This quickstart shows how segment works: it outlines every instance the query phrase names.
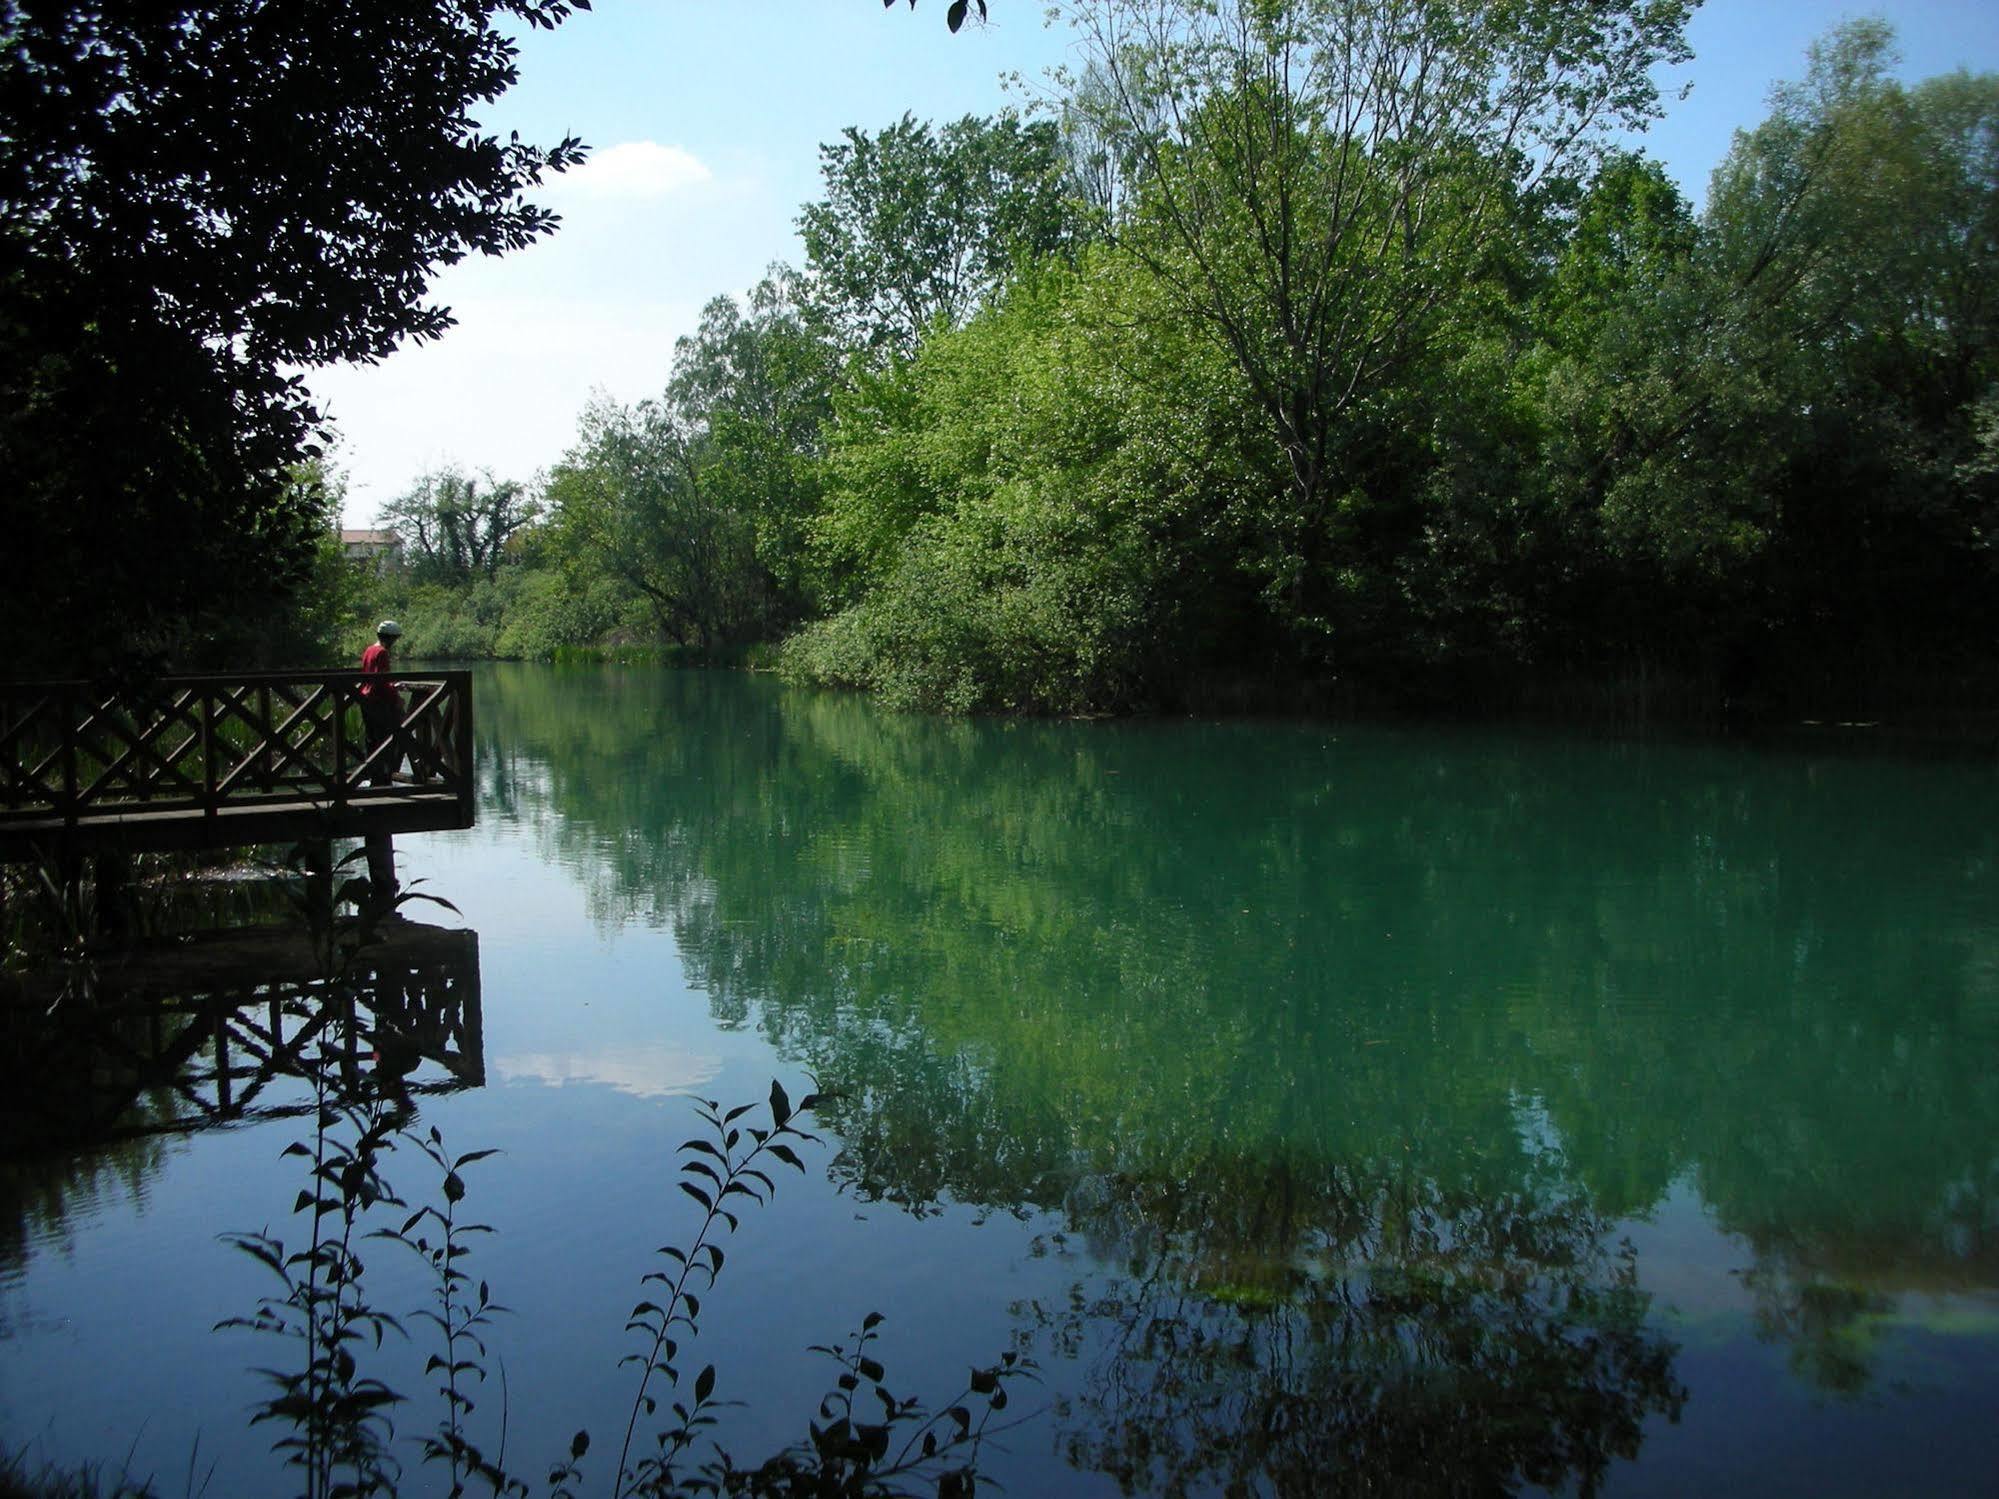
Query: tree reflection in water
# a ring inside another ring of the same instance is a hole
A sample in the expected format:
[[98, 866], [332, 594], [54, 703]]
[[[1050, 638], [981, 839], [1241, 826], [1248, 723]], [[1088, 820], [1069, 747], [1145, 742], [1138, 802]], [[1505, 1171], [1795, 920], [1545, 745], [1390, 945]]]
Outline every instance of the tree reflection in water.
[[1069, 1459], [1134, 1491], [1593, 1488], [1689, 1397], [1620, 1225], [1683, 1203], [1728, 1240], [1733, 1350], [1757, 1332], [1784, 1346], [1815, 1393], [1869, 1389], [1885, 1310], [1924, 1290], [1987, 1292], [1998, 1283], [1999, 933], [1990, 920], [1999, 854], [1999, 784], [1773, 757], [1256, 726], [943, 725], [890, 719], [860, 704], [692, 674], [496, 673], [479, 757], [493, 813], [580, 881], [600, 921], [663, 926], [720, 1024], [759, 1027], [784, 1057], [850, 1091], [820, 1116], [844, 1144], [833, 1171], [848, 1192], [924, 1215], [954, 1204], [1035, 1219], [1050, 1253], [1073, 1255], [1074, 1298], [1021, 1302], [1018, 1320], [1061, 1359], [1054, 1421]]
[[1028, 1305], [1021, 1313], [1090, 1367], [1079, 1403], [1060, 1413], [1061, 1441], [1071, 1464], [1112, 1475], [1127, 1493], [1509, 1493], [1521, 1483], [1594, 1492], [1613, 1459], [1636, 1456], [1647, 1416], [1677, 1418], [1686, 1393], [1673, 1377], [1674, 1344], [1647, 1326], [1635, 1255], [1579, 1193], [1536, 1183], [1504, 1196], [1381, 1168], [1209, 1159], [1190, 1185], [1094, 1177], [1072, 1191], [1066, 1211], [1097, 1257], [1126, 1270], [1059, 1307]]
[[[1748, 752], [1737, 746], [1611, 745], [1497, 732], [1420, 733], [1353, 725], [948, 723], [897, 717], [850, 699], [705, 674], [497, 671], [481, 725], [510, 807], [581, 880], [601, 920], [667, 926], [720, 1022], [756, 1026], [806, 1069], [855, 1088], [833, 1116], [852, 1189], [924, 1212], [941, 1200], [1019, 1212], [1064, 1210], [1077, 1179], [1189, 1181], [1219, 1141], [1249, 1160], [1405, 1161], [1453, 1204], [1574, 1201], [1608, 1221], [1652, 1215], [1679, 1189], [1742, 1245], [1763, 1332], [1798, 1349], [1797, 1373], [1826, 1392], [1865, 1381], [1878, 1297], [1999, 1287], [1999, 1073], [1986, 1064], [1999, 1042], [1999, 784], [1975, 768]], [[1561, 1145], [1561, 1182], [1548, 1185], [1529, 1138]]]

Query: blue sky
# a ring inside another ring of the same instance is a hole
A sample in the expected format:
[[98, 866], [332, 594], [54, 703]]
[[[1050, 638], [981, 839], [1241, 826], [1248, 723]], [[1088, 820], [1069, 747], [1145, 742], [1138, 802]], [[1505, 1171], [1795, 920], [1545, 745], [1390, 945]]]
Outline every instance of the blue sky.
[[[601, 0], [560, 28], [522, 38], [519, 85], [487, 113], [485, 127], [547, 143], [574, 132], [594, 148], [591, 162], [538, 195], [565, 220], [555, 237], [515, 255], [464, 262], [439, 274], [432, 291], [460, 320], [440, 342], [403, 350], [377, 366], [322, 369], [308, 379], [341, 432], [336, 459], [349, 475], [347, 523], [360, 526], [425, 471], [447, 463], [526, 480], [559, 459], [593, 390], [633, 402], [664, 386], [676, 337], [691, 331], [708, 298], [744, 292], [772, 261], [802, 259], [793, 220], [819, 187], [817, 147], [851, 124], [877, 130], [907, 111], [932, 120], [994, 111], [1022, 97], [1002, 88], [1002, 74], [1037, 76], [1070, 58], [1067, 33], [1043, 26], [1043, 0], [991, 0], [992, 24], [949, 34], [942, 0], [886, 9], [876, 0]], [[1734, 131], [1759, 122], [1771, 83], [1801, 73], [1808, 44], [1845, 18], [1881, 14], [1897, 28], [1905, 77], [1999, 69], [1999, 6], [1988, 0], [1907, 0], [1868, 7], [1823, 0], [1707, 0], [1689, 30], [1696, 58], [1666, 81], [1693, 87], [1643, 141], [1698, 202]]]

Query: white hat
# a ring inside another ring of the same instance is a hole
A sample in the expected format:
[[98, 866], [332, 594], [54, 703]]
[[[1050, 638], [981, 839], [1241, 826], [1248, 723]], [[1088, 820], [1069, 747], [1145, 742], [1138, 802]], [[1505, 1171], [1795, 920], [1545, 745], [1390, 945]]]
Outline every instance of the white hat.
[[377, 636], [388, 637], [398, 637], [403, 633], [400, 625], [392, 619], [384, 619], [377, 626]]

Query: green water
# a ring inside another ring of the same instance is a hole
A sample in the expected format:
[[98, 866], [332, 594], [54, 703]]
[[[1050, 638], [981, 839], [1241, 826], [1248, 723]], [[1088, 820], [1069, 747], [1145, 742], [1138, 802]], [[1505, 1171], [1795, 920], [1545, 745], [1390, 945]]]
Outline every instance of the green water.
[[[521, 1349], [580, 1389], [598, 1377], [579, 1284], [628, 1299], [626, 1180], [660, 1169], [659, 1131], [684, 1092], [753, 1099], [773, 1073], [841, 1090], [821, 1116], [830, 1145], [745, 1257], [734, 1324], [707, 1333], [730, 1368], [768, 1368], [832, 1333], [822, 1303], [889, 1309], [913, 1379], [1013, 1348], [1037, 1361], [1039, 1392], [986, 1468], [1017, 1492], [1694, 1491], [1985, 1492], [1999, 1450], [1999, 770], [1837, 751], [1591, 741], [1549, 733], [1270, 722], [966, 723], [886, 716], [864, 702], [718, 673], [497, 668], [479, 678], [480, 828], [408, 848], [406, 859], [481, 932], [488, 1086], [424, 1105], [462, 1146], [495, 1144], [499, 1255]], [[67, 1280], [30, 1244], [6, 1295], [46, 1316], [156, 1240], [116, 1193], [69, 1224]], [[9, 1439], [46, 1418], [29, 1372], [68, 1378], [55, 1340], [22, 1334], [0, 1344]], [[201, 1135], [152, 1178], [156, 1207], [234, 1170]], [[187, 1214], [204, 1229], [285, 1210], [274, 1183]], [[799, 1435], [800, 1420], [748, 1416], [747, 1443]], [[223, 1307], [233, 1268], [199, 1272]]]
[[[1553, 1142], [1566, 1180], [1611, 1216], [1644, 1211], [1685, 1176], [1721, 1222], [1789, 1255], [1914, 1284], [1981, 1276], [1964, 1238], [1983, 1229], [1999, 1135], [1999, 781], [1990, 770], [1455, 732], [1254, 724], [963, 724], [885, 717], [855, 699], [787, 696], [753, 681], [688, 675], [583, 681], [519, 673], [507, 676], [491, 720], [498, 742], [548, 768], [546, 788], [519, 796], [556, 814], [549, 832], [585, 869], [602, 919], [666, 923], [720, 1015], [760, 1006], [786, 1053], [861, 1090], [843, 1121], [887, 1191], [1053, 1207], [1078, 1170], [1180, 1178], [1192, 1167], [1373, 1166], [1482, 1192], [1528, 1189]], [[1283, 1259], [1284, 1242], [1229, 1247]]]

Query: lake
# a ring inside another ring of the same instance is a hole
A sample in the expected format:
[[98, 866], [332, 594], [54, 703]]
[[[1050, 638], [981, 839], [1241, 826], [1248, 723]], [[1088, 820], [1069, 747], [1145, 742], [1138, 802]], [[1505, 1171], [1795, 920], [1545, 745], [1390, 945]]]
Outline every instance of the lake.
[[[370, 1208], [352, 1234], [369, 1303], [404, 1327], [352, 1343], [360, 1371], [408, 1397], [388, 1410], [405, 1495], [449, 1490], [418, 1444], [442, 1417], [426, 1258], [367, 1233], [429, 1204], [485, 1225], [458, 1263], [497, 1300], [463, 1430], [542, 1492], [577, 1429], [591, 1433], [579, 1493], [608, 1493], [652, 1335], [626, 1322], [693, 1245], [713, 1183], [680, 1171], [703, 1097], [768, 1128], [773, 1079], [791, 1104], [822, 1092], [767, 1205], [732, 1197], [741, 1220], [678, 1356], [682, 1401], [712, 1363], [721, 1441], [745, 1465], [803, 1440], [838, 1378], [871, 1314], [858, 1397], [879, 1422], [875, 1382], [981, 1432], [977, 1470], [1017, 1494], [1589, 1491], [1856, 1494], [1992, 1492], [1999, 1443], [1999, 768], [1832, 750], [1601, 740], [1516, 729], [1197, 721], [1073, 723], [928, 721], [736, 674], [498, 666], [477, 678], [480, 814], [473, 831], [403, 839], [404, 878], [458, 907], [407, 914], [457, 929], [445, 1011], [400, 997], [421, 1053], [399, 1089], [380, 1174], [408, 1205]], [[311, 1236], [312, 1087], [275, 1065], [216, 1089], [151, 1081], [88, 1145], [10, 1163], [0, 1233], [0, 1440], [35, 1459], [128, 1466], [170, 1495], [288, 1493], [283, 1420], [251, 1422], [297, 1347], [245, 1320], [281, 1283], [228, 1235]], [[419, 1145], [435, 1127], [448, 1163], [470, 1152], [456, 1203]], [[214, 1072], [214, 1039], [189, 1021], [184, 1037], [173, 1064]], [[231, 1056], [257, 1049], [255, 995], [228, 1020]], [[65, 1061], [54, 1093], [82, 1095], [105, 1064]]]

